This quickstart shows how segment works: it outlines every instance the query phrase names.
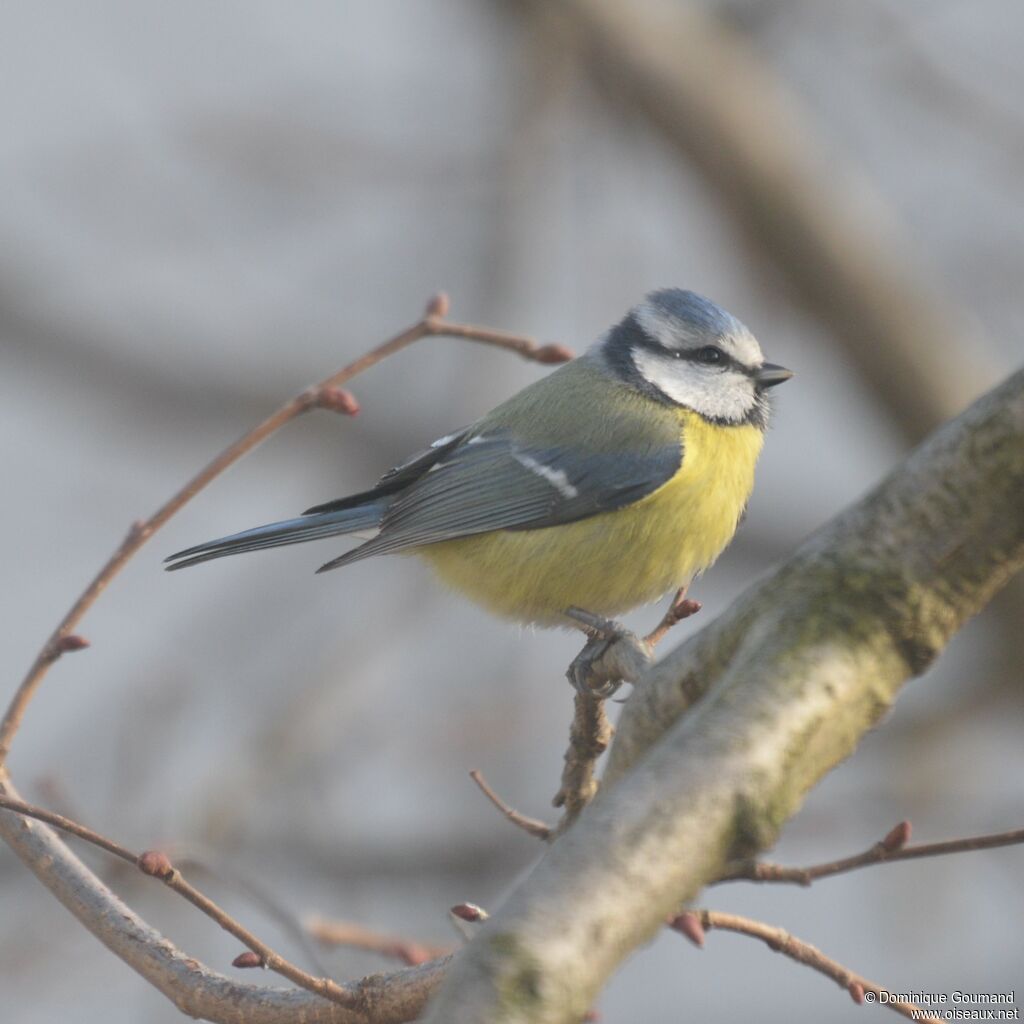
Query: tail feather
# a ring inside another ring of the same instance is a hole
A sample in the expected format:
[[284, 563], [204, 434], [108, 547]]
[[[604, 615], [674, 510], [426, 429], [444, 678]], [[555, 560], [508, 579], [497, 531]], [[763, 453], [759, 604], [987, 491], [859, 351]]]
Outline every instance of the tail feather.
[[384, 503], [376, 502], [359, 507], [299, 517], [258, 527], [191, 547], [178, 552], [165, 559], [167, 571], [172, 571], [224, 556], [304, 542], [371, 529], [378, 526], [384, 509]]

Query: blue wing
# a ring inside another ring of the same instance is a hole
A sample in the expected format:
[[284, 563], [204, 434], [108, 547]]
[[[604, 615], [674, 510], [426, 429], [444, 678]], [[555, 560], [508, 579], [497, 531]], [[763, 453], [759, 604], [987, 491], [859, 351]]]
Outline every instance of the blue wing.
[[445, 454], [421, 467], [421, 472], [397, 493], [381, 516], [378, 536], [325, 565], [319, 571], [341, 567], [363, 558], [495, 530], [537, 529], [567, 523], [634, 503], [663, 485], [678, 471], [682, 459], [682, 443], [660, 445], [638, 454], [582, 452], [554, 446], [532, 446], [505, 433], [462, 437]]

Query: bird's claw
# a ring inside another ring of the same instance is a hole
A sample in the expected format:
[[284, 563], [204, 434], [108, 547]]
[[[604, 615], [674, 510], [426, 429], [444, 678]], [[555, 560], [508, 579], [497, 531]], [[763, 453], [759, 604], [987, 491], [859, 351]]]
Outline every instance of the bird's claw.
[[621, 681], [602, 677], [596, 667], [611, 641], [590, 639], [570, 665], [566, 674], [571, 684], [579, 694], [603, 700], [612, 697], [621, 686]]
[[645, 641], [616, 622], [577, 608], [569, 608], [565, 614], [580, 624], [588, 636], [587, 643], [567, 669], [567, 678], [579, 694], [604, 700], [613, 696], [624, 682], [635, 682], [651, 662], [651, 648]]

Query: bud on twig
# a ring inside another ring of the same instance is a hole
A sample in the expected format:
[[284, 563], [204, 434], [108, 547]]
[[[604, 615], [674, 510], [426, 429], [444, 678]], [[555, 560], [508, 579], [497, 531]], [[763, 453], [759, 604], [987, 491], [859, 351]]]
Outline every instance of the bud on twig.
[[548, 344], [538, 348], [533, 354], [534, 361], [543, 364], [557, 364], [566, 362], [572, 360], [575, 356], [574, 352], [566, 346], [558, 344]]
[[89, 641], [85, 638], [78, 634], [68, 634], [60, 637], [57, 643], [57, 648], [60, 653], [65, 653], [72, 652], [84, 649], [90, 646]]
[[683, 935], [699, 948], [703, 948], [705, 943], [705, 930], [699, 916], [692, 912], [683, 912], [670, 920], [669, 927]]
[[681, 621], [696, 614], [702, 610], [703, 605], [699, 601], [687, 598], [679, 602], [672, 610], [677, 620]]
[[257, 968], [265, 966], [259, 954], [253, 951], [247, 951], [238, 955], [232, 962], [233, 967], [244, 969], [247, 968]]
[[140, 519], [137, 519], [132, 522], [126, 535], [124, 545], [132, 545], [140, 539], [146, 531], [149, 526], [148, 522]]
[[450, 908], [450, 913], [456, 917], [462, 920], [473, 923], [481, 922], [487, 920], [489, 915], [480, 907], [471, 903], [461, 903]]
[[489, 915], [477, 905], [469, 903], [463, 903], [451, 907], [449, 911], [449, 918], [456, 931], [465, 942], [473, 939], [483, 922], [487, 920]]
[[852, 999], [856, 1004], [861, 1005], [864, 1003], [865, 991], [862, 985], [856, 981], [851, 981], [848, 986], [848, 991]]
[[316, 403], [318, 407], [345, 415], [356, 416], [360, 411], [361, 407], [359, 402], [351, 392], [339, 387], [326, 387], [320, 389], [317, 395]]
[[442, 319], [447, 316], [450, 308], [450, 303], [448, 295], [443, 291], [435, 294], [429, 301], [425, 309], [425, 318], [433, 318]]
[[142, 853], [137, 860], [137, 865], [144, 874], [165, 880], [174, 873], [174, 869], [167, 855], [161, 851], [151, 850]]
[[887, 834], [881, 841], [880, 845], [888, 853], [894, 852], [904, 847], [910, 840], [912, 831], [911, 822], [904, 820], [890, 830]]

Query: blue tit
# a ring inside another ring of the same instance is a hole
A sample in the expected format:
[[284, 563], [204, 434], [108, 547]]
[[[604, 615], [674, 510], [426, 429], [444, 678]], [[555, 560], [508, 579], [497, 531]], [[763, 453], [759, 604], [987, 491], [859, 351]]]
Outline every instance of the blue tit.
[[364, 537], [362, 544], [321, 566], [320, 573], [378, 554], [412, 552], [427, 561], [445, 582], [501, 617], [543, 625], [576, 625], [566, 611], [575, 607], [602, 616], [615, 616], [683, 587], [713, 563], [734, 535], [750, 495], [769, 413], [767, 390], [793, 376], [788, 369], [764, 361], [758, 342], [742, 323], [709, 300], [683, 289], [653, 291], [580, 357], [530, 385], [467, 428], [446, 435], [385, 474], [373, 489], [315, 506], [301, 516], [191, 547], [168, 558], [172, 570], [228, 555], [348, 534]]

